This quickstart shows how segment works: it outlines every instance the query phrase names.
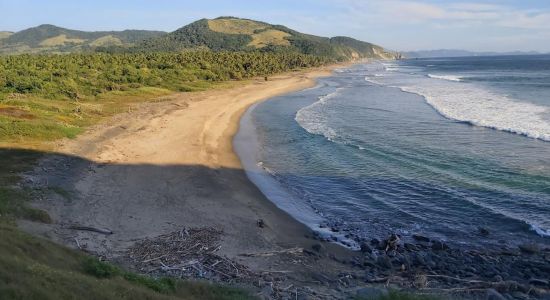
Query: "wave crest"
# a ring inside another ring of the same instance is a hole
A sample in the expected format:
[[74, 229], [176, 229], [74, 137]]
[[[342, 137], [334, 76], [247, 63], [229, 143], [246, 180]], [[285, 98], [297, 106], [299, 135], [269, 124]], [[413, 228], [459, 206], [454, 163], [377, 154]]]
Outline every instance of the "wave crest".
[[428, 74], [428, 77], [435, 79], [447, 80], [448, 81], [460, 82], [462, 81], [464, 77], [463, 76], [451, 75], [440, 75]]

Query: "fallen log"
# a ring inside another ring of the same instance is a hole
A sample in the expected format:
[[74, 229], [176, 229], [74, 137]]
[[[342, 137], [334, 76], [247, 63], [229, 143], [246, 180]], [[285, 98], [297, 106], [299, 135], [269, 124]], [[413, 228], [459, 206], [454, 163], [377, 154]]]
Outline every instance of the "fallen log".
[[274, 251], [258, 253], [247, 253], [239, 254], [239, 256], [254, 257], [265, 257], [272, 256], [280, 254], [302, 254], [304, 250], [303, 248], [289, 248], [291, 249], [286, 249]]
[[69, 226], [69, 230], [70, 229], [74, 230], [87, 231], [95, 232], [108, 235], [114, 234], [112, 233], [114, 232], [108, 229], [97, 228], [93, 227], [85, 226], [71, 225], [73, 226]]

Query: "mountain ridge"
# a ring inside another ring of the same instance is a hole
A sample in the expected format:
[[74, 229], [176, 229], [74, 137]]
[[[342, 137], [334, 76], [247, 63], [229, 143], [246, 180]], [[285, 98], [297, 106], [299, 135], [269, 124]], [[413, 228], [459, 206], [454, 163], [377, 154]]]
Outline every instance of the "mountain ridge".
[[381, 46], [347, 37], [338, 37], [328, 38], [302, 33], [282, 25], [276, 25], [254, 20], [227, 16], [214, 19], [201, 19], [180, 28], [166, 35], [146, 40], [140, 43], [135, 47], [135, 51], [180, 51], [188, 49], [207, 49], [215, 51], [244, 51], [253, 50], [278, 52], [291, 51], [314, 55], [331, 57], [339, 60], [369, 58], [381, 58], [390, 59], [395, 58], [395, 53], [386, 50]]
[[96, 31], [92, 32], [68, 29], [49, 24], [44, 24], [17, 32], [0, 35], [0, 54], [43, 53], [64, 53], [101, 51], [106, 52], [174, 52], [190, 50], [232, 51], [290, 52], [327, 57], [336, 60], [357, 60], [366, 58], [391, 59], [398, 57], [397, 53], [389, 51], [380, 46], [349, 37], [341, 36], [329, 38], [302, 33], [282, 25], [276, 25], [249, 19], [226, 16], [213, 19], [204, 18], [191, 23], [171, 32], [139, 30], [109, 31]]
[[93, 51], [98, 47], [109, 46], [118, 46], [129, 47], [138, 42], [145, 39], [164, 34], [166, 32], [159, 31], [137, 30], [109, 31], [85, 31], [69, 29], [49, 24], [44, 24], [26, 29], [10, 34], [6, 34], [6, 37], [0, 39], [0, 54], [41, 53], [63, 53]]

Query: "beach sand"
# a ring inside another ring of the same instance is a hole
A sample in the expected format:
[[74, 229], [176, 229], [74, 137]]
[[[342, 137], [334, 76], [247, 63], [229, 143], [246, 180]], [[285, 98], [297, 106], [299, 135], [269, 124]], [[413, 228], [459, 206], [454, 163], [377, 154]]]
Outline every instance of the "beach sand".
[[[73, 248], [77, 248], [77, 242], [88, 251], [114, 261], [122, 257], [127, 248], [139, 240], [187, 228], [198, 227], [214, 227], [223, 231], [220, 254], [236, 260], [259, 272], [284, 267], [291, 271], [294, 265], [279, 258], [243, 257], [238, 254], [257, 253], [299, 247], [307, 249], [319, 242], [311, 238], [311, 231], [275, 206], [248, 179], [232, 146], [232, 140], [238, 129], [240, 118], [249, 106], [265, 99], [314, 86], [317, 77], [330, 75], [333, 67], [290, 73], [273, 77], [268, 81], [258, 80], [233, 88], [178, 94], [163, 102], [143, 104], [129, 112], [118, 115], [75, 139], [61, 143], [57, 148], [59, 154], [48, 156], [31, 176], [34, 183], [44, 183], [50, 188], [33, 204], [49, 212], [56, 223], [46, 225], [21, 221], [20, 225], [24, 230], [44, 236]], [[304, 274], [336, 272], [344, 266], [334, 261], [335, 256], [348, 257], [351, 252], [334, 244], [324, 243], [323, 249], [331, 258], [308, 269], [300, 265], [295, 266], [296, 271]], [[93, 232], [67, 229], [68, 224], [106, 228], [113, 231], [113, 235], [104, 235]], [[256, 224], [260, 218], [266, 225], [262, 229]]]

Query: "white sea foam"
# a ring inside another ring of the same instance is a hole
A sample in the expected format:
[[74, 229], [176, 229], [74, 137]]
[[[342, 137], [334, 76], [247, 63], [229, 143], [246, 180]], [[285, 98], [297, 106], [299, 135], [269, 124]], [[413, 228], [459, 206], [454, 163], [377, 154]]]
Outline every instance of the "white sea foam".
[[530, 224], [531, 229], [536, 232], [539, 236], [546, 237], [550, 237], [550, 230], [546, 230], [536, 225]]
[[463, 77], [462, 76], [452, 75], [440, 75], [428, 74], [428, 77], [435, 79], [440, 79], [445, 80], [458, 82], [462, 81]]
[[327, 118], [328, 118], [327, 113], [325, 110], [327, 102], [337, 96], [343, 88], [337, 88], [336, 91], [327, 95], [319, 97], [319, 100], [316, 102], [299, 110], [296, 114], [295, 119], [298, 124], [307, 131], [312, 134], [321, 135], [332, 141], [336, 138], [337, 134], [334, 129], [329, 126]]
[[473, 86], [469, 86], [454, 88], [447, 86], [443, 87], [439, 86], [428, 86], [417, 85], [413, 86], [404, 86], [400, 88], [405, 91], [415, 93], [424, 96], [427, 102], [445, 117], [469, 123], [473, 125], [486, 127], [518, 134], [524, 135], [532, 138], [550, 141], [550, 120], [544, 119], [544, 114], [549, 112], [549, 108], [529, 103], [514, 101], [503, 95], [499, 95], [484, 89]]
[[540, 140], [550, 141], [550, 107], [520, 101], [473, 84], [462, 82], [456, 82], [452, 83], [447, 80], [433, 80], [429, 78], [416, 75], [404, 75], [401, 72], [399, 76], [389, 76], [378, 78], [366, 77], [365, 80], [379, 85], [401, 88], [401, 90], [423, 96], [429, 105], [445, 117], [470, 124], [523, 135]]

